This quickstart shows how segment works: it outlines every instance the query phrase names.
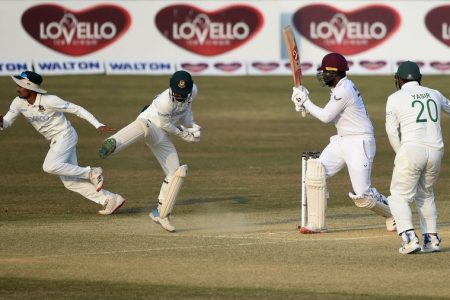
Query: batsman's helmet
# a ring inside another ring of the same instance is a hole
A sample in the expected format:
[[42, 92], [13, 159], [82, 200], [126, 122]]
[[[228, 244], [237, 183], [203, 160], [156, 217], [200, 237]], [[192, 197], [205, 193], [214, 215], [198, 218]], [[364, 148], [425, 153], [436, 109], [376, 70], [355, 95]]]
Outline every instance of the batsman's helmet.
[[319, 71], [339, 71], [344, 72], [349, 70], [348, 63], [344, 56], [338, 53], [329, 53], [323, 57], [321, 66], [316, 70]]
[[346, 76], [345, 74], [348, 69], [349, 71], [348, 63], [344, 56], [340, 54], [336, 53], [329, 53], [323, 57], [321, 66], [317, 69], [318, 73], [317, 74], [317, 78], [322, 86], [326, 85], [331, 87], [337, 84], [336, 78], [342, 78]]
[[181, 70], [175, 72], [170, 79], [169, 85], [172, 92], [172, 93], [176, 94], [181, 97], [179, 101], [183, 98], [185, 99], [191, 94], [194, 82], [191, 76], [188, 72]]
[[399, 66], [397, 71], [395, 74], [395, 78], [400, 78], [406, 81], [420, 81], [422, 76], [419, 69], [419, 66], [415, 63], [411, 61], [403, 61]]

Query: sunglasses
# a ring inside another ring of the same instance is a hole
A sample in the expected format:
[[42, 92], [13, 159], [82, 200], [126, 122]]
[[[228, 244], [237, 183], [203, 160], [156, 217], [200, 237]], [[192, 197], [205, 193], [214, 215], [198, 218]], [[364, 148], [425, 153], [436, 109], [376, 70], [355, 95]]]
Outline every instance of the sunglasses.
[[28, 74], [25, 70], [24, 72], [22, 72], [19, 76], [24, 79], [28, 79]]

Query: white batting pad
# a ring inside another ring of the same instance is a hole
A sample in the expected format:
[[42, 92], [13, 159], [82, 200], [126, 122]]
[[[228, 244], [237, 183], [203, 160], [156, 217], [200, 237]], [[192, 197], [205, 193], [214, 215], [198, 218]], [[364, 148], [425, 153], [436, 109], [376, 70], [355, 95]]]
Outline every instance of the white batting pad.
[[[160, 204], [159, 208], [160, 218], [165, 218], [171, 213], [173, 209], [178, 195], [185, 177], [187, 176], [188, 169], [188, 165], [181, 165], [175, 172], [173, 176], [167, 177], [162, 188], [166, 190], [165, 192], [164, 199], [160, 199]], [[164, 188], [164, 184], [168, 185]]]
[[147, 135], [149, 128], [148, 129], [149, 124], [148, 124], [143, 120], [138, 119], [136, 120], [120, 130], [117, 133], [110, 137], [116, 139], [116, 148], [114, 152], [115, 154], [121, 151], [138, 140]]
[[307, 227], [319, 232], [327, 230], [326, 222], [327, 194], [325, 171], [319, 159], [312, 159], [307, 159], [306, 183], [307, 205], [307, 215], [308, 213]]
[[386, 197], [378, 192], [375, 188], [371, 187], [369, 190], [369, 192], [363, 195], [356, 195], [353, 193], [349, 193], [349, 196], [354, 202], [357, 207], [370, 209], [377, 214], [387, 218], [392, 216], [388, 205], [388, 201]]

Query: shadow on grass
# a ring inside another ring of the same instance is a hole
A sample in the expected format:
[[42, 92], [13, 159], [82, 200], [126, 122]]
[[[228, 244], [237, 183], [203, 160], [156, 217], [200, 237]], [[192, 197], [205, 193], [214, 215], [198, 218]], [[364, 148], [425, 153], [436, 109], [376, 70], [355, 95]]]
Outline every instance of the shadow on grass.
[[390, 295], [375, 295], [317, 292], [313, 292], [300, 289], [277, 289], [250, 287], [221, 287], [174, 285], [163, 285], [148, 283], [139, 284], [135, 283], [101, 281], [97, 282], [76, 280], [52, 280], [20, 278], [0, 278], [0, 294], [3, 299], [75, 299], [79, 300], [90, 299], [204, 299], [315, 299], [327, 300], [330, 299], [336, 300], [347, 299], [394, 299], [398, 300], [407, 299], [432, 299], [425, 297], [416, 297], [410, 296], [406, 297]]

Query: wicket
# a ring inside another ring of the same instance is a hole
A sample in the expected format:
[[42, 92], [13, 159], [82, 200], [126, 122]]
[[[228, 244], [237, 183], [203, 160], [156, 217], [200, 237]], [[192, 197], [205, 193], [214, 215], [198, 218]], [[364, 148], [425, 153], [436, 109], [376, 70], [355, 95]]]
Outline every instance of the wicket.
[[301, 207], [301, 225], [297, 227], [299, 228], [300, 232], [302, 227], [306, 227], [307, 223], [307, 202], [306, 181], [307, 160], [313, 158], [317, 158], [320, 156], [320, 152], [316, 151], [306, 151], [308, 152], [303, 152], [301, 158]]

